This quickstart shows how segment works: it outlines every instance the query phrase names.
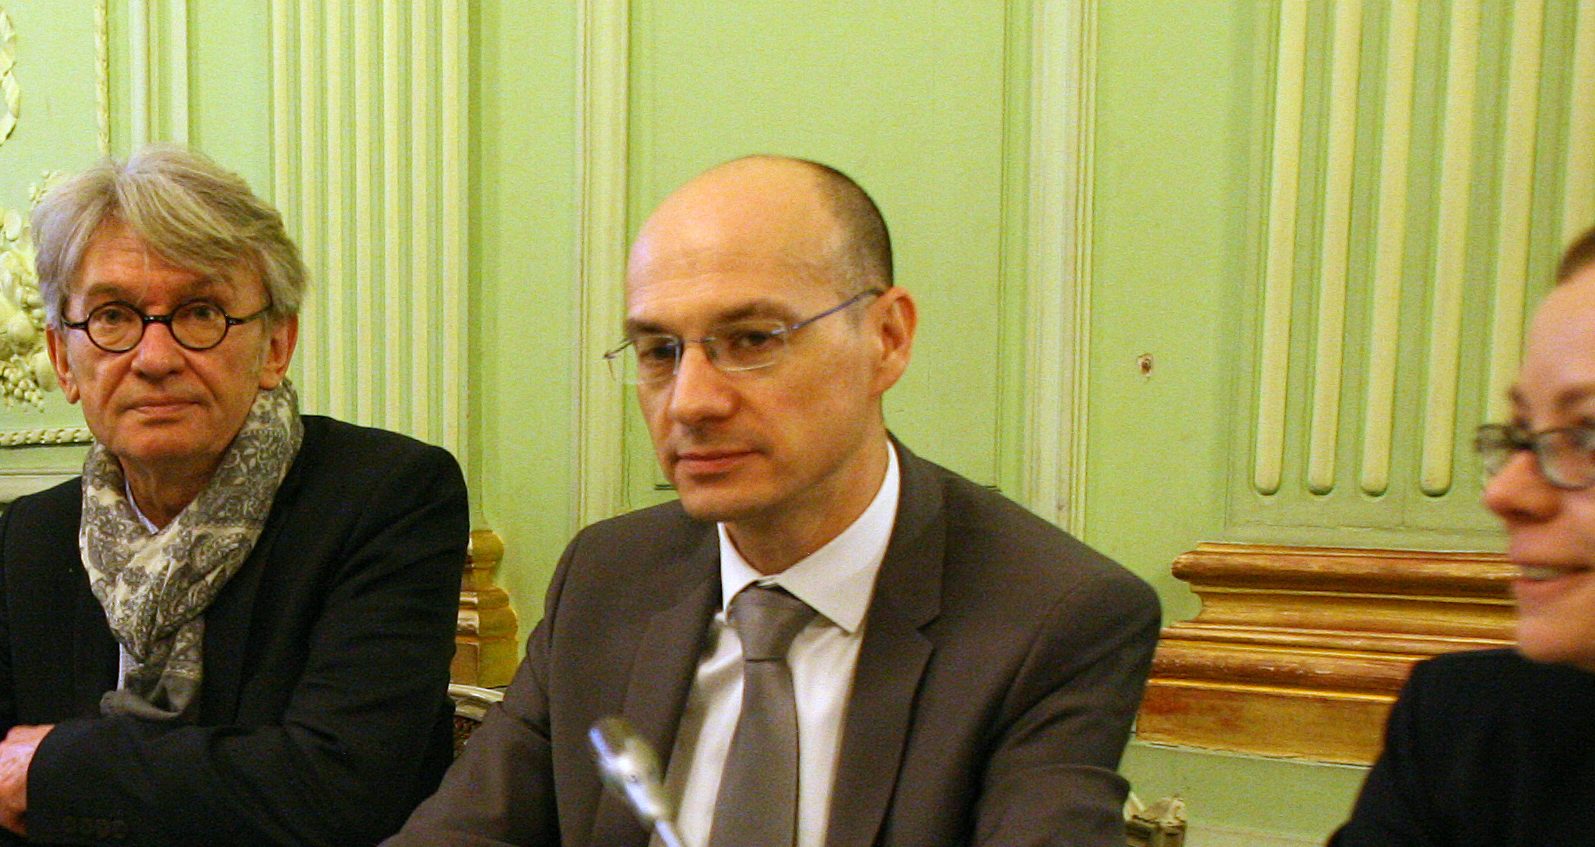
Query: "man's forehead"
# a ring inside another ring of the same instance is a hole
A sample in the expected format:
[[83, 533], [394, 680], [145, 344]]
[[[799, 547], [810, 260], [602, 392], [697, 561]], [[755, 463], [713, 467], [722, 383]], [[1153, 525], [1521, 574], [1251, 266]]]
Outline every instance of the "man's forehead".
[[111, 297], [122, 299], [135, 300], [147, 294], [155, 293], [158, 287], [162, 293], [175, 294], [181, 296], [227, 296], [241, 291], [242, 286], [235, 282], [203, 275], [195, 275], [174, 285], [169, 282], [162, 284], [146, 278], [116, 274], [100, 275], [91, 272], [84, 275], [80, 283], [73, 288], [73, 293], [86, 298]]
[[797, 261], [821, 259], [832, 253], [840, 235], [837, 220], [820, 197], [812, 174], [789, 163], [746, 160], [713, 169], [681, 187], [658, 206], [642, 227], [632, 253], [633, 265], [667, 260], [690, 261], [701, 255], [720, 256], [743, 255], [757, 260], [782, 259]]
[[636, 252], [628, 269], [627, 285], [629, 289], [713, 275], [751, 279], [768, 277], [792, 280], [795, 287], [825, 281], [834, 274], [834, 263], [829, 255], [816, 251], [774, 250], [755, 245], [747, 247], [720, 244], [706, 249], [677, 246]]
[[144, 295], [158, 286], [166, 293], [182, 296], [225, 296], [244, 293], [257, 287], [264, 291], [264, 286], [247, 262], [242, 261], [217, 273], [186, 267], [162, 255], [124, 225], [108, 223], [96, 234], [69, 292], [86, 297], [110, 296], [131, 299]]
[[675, 334], [709, 332], [714, 325], [751, 318], [793, 322], [832, 305], [837, 287], [823, 265], [786, 263], [717, 263], [711, 267], [682, 265], [672, 270], [632, 276], [627, 287], [625, 326], [628, 332], [660, 331]]

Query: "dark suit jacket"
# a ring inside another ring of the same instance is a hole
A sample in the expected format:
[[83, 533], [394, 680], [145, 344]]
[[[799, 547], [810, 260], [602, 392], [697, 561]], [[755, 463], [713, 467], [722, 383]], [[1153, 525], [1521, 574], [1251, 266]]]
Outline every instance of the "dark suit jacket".
[[1531, 847], [1595, 843], [1595, 674], [1568, 667], [1532, 662], [1509, 650], [1495, 650], [1443, 656], [1418, 665], [1390, 715], [1384, 752], [1369, 774], [1350, 820], [1330, 841], [1336, 847]]
[[[1124, 782], [1115, 772], [1145, 682], [1158, 625], [1157, 601], [1148, 587], [1130, 573], [1002, 497], [900, 449], [902, 480], [899, 511], [868, 612], [832, 795], [828, 840], [830, 847], [982, 845], [1122, 845]], [[625, 715], [662, 755], [670, 751], [710, 621], [719, 604], [719, 553], [714, 525], [689, 519], [676, 503], [593, 524], [570, 543], [551, 584], [545, 612], [501, 707], [492, 711], [434, 797], [424, 803], [390, 845], [541, 845], [641, 847], [648, 837], [627, 808], [601, 790], [584, 736], [594, 719], [613, 714]]]
[[372, 843], [395, 830], [413, 806], [435, 786], [449, 759], [448, 675], [468, 528], [467, 496], [458, 466], [445, 451], [393, 434], [306, 415], [303, 445], [279, 490], [258, 545], [205, 613], [204, 670], [199, 714], [195, 726], [101, 717], [98, 701], [118, 683], [118, 649], [78, 556], [81, 485], [76, 480], [15, 502], [0, 519], [0, 730], [16, 724], [57, 724], [38, 748], [28, 775], [28, 835], [39, 842], [171, 845]]

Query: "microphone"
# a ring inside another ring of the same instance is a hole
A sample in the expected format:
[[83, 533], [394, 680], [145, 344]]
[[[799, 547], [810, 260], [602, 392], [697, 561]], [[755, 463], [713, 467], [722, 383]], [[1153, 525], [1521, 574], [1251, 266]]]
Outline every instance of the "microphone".
[[661, 780], [658, 760], [654, 751], [623, 717], [609, 716], [597, 720], [589, 730], [588, 738], [600, 776], [605, 786], [625, 800], [643, 824], [657, 832], [665, 847], [683, 847], [674, 828], [672, 802]]

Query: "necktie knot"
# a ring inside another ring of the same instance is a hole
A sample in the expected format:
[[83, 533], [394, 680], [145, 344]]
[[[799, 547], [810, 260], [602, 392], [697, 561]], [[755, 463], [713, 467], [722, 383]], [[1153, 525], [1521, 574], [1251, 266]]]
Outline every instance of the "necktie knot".
[[728, 609], [728, 618], [741, 640], [744, 661], [761, 661], [784, 660], [792, 641], [816, 614], [815, 610], [782, 588], [755, 584], [747, 587], [733, 598]]

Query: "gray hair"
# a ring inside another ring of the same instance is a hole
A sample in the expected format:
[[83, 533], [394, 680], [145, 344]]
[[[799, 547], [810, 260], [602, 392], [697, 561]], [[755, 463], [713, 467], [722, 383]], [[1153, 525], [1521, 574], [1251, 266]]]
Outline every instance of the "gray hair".
[[276, 209], [253, 194], [243, 179], [201, 154], [172, 144], [152, 144], [137, 151], [124, 162], [108, 158], [54, 186], [33, 211], [31, 221], [40, 289], [48, 325], [60, 330], [71, 283], [77, 276], [91, 239], [104, 223], [115, 220], [126, 225], [154, 252], [174, 265], [209, 276], [224, 277], [243, 265], [257, 271], [271, 301], [269, 317], [274, 321], [298, 314], [308, 272]]
[[877, 204], [859, 183], [837, 168], [816, 161], [797, 159], [797, 163], [811, 167], [819, 181], [821, 194], [835, 219], [843, 239], [836, 261], [846, 280], [843, 296], [871, 289], [886, 289], [894, 285], [893, 255], [889, 231]]

